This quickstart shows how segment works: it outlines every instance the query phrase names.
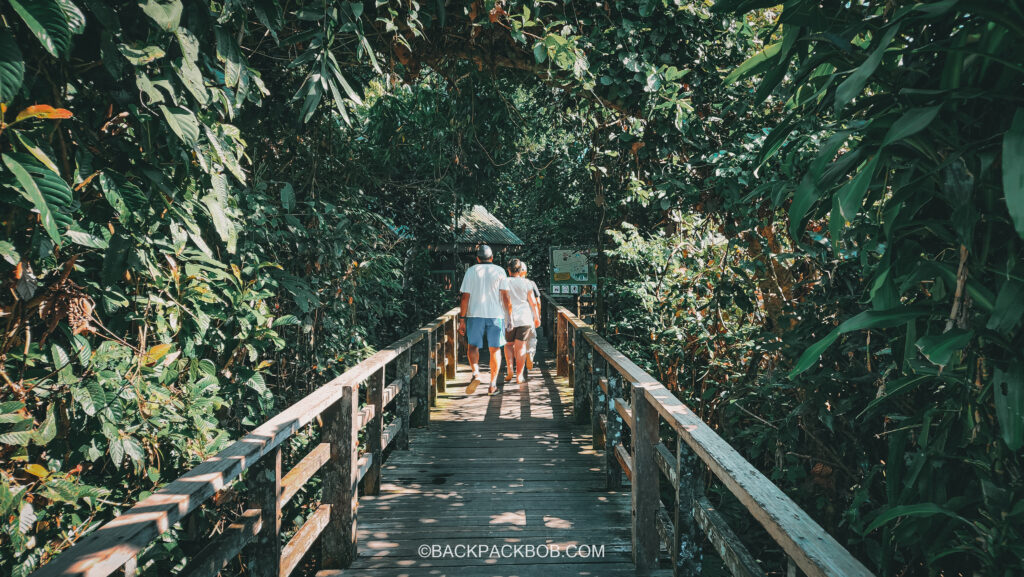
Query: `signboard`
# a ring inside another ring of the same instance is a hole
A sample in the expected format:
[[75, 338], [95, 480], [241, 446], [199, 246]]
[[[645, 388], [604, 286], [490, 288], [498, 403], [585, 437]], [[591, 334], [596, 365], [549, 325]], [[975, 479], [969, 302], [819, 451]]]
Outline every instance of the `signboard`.
[[596, 268], [597, 254], [596, 249], [563, 247], [551, 247], [550, 255], [551, 271], [550, 287], [549, 294], [555, 296], [574, 296], [586, 293], [591, 293], [596, 290], [597, 278]]

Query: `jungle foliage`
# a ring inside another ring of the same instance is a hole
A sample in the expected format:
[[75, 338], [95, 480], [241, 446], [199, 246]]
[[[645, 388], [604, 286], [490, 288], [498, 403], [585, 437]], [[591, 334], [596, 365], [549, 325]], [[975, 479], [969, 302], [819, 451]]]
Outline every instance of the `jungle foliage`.
[[[851, 2], [732, 0], [354, 2], [146, 0], [8, 0], [0, 6], [0, 208], [3, 212], [0, 366], [0, 570], [24, 576], [89, 531], [448, 302], [429, 276], [428, 239], [445, 238], [460, 207], [482, 201], [525, 240], [533, 277], [543, 279], [548, 244], [592, 244], [602, 247], [600, 329], [687, 401], [879, 575], [1013, 574], [1024, 570], [1022, 303], [1024, 299], [1024, 113], [1022, 107], [1024, 5], [1018, 0], [855, 1]], [[177, 527], [142, 558], [147, 571], [172, 571], [214, 525]], [[229, 492], [214, 506], [228, 513], [237, 505]], [[302, 504], [289, 511], [289, 522], [302, 522]]]

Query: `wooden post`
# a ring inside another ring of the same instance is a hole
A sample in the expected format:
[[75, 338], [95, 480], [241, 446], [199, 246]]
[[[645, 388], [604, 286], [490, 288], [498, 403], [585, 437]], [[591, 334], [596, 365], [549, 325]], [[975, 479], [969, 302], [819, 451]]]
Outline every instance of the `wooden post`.
[[281, 448], [277, 447], [262, 457], [253, 467], [250, 474], [253, 481], [253, 506], [261, 510], [262, 526], [252, 545], [252, 554], [249, 569], [252, 577], [278, 577], [281, 557], [280, 535], [281, 529], [281, 511], [279, 505], [281, 490]]
[[424, 340], [426, 353], [425, 378], [427, 382], [430, 408], [436, 406], [437, 381], [436, 370], [436, 357], [435, 334], [433, 330], [425, 330]]
[[632, 496], [632, 548], [634, 563], [638, 571], [647, 571], [656, 568], [660, 544], [660, 538], [657, 528], [657, 516], [660, 501], [659, 492], [659, 480], [660, 472], [654, 457], [655, 446], [659, 441], [659, 417], [657, 411], [647, 400], [644, 388], [634, 386], [632, 392], [632, 413], [634, 424], [632, 431], [632, 456], [633, 466], [631, 490]]
[[568, 369], [566, 361], [567, 339], [567, 321], [560, 313], [556, 313], [556, 375], [562, 377], [568, 375]]
[[675, 508], [673, 522], [674, 535], [671, 550], [674, 577], [698, 577], [702, 570], [702, 546], [697, 524], [693, 516], [694, 507], [701, 492], [699, 471], [700, 460], [682, 440], [681, 436], [677, 435], [676, 448], [676, 461], [675, 466], [677, 483], [675, 487]]
[[416, 410], [411, 414], [410, 425], [416, 427], [425, 427], [429, 425], [430, 408], [433, 404], [433, 399], [431, 393], [431, 381], [429, 374], [432, 369], [429, 357], [430, 332], [422, 329], [423, 339], [412, 348], [412, 360], [417, 366], [417, 373], [410, 381], [410, 396], [418, 401]]
[[435, 331], [435, 346], [434, 353], [436, 365], [440, 370], [434, 377], [437, 383], [436, 387], [438, 392], [446, 392], [446, 373], [444, 365], [445, 353], [445, 336], [443, 328]]
[[445, 367], [445, 375], [446, 379], [456, 380], [457, 374], [457, 353], [458, 345], [457, 334], [458, 336], [457, 327], [458, 317], [454, 316], [445, 323], [445, 339], [446, 343], [445, 350], [446, 354], [445, 356], [447, 363]]
[[383, 416], [383, 392], [385, 376], [385, 368], [381, 367], [367, 380], [367, 404], [375, 407], [374, 416], [367, 425], [365, 437], [366, 443], [366, 455], [372, 455], [372, 461], [362, 481], [362, 492], [366, 495], [378, 495], [380, 487], [380, 476], [382, 456]]
[[592, 433], [593, 445], [595, 449], [606, 447], [606, 435], [605, 430], [601, 423], [601, 418], [606, 412], [604, 407], [607, 403], [607, 396], [600, 384], [600, 380], [606, 376], [606, 362], [595, 347], [588, 346], [590, 357], [588, 376]]
[[573, 366], [571, 379], [574, 389], [574, 403], [573, 410], [576, 424], [582, 424], [588, 422], [590, 415], [588, 410], [590, 390], [588, 360], [589, 348], [580, 328], [573, 328]]
[[622, 489], [622, 477], [623, 473], [621, 465], [616, 457], [615, 447], [622, 442], [623, 422], [618, 412], [614, 407], [614, 399], [621, 396], [621, 377], [616, 371], [607, 368], [607, 364], [602, 357], [602, 365], [606, 368], [603, 372], [607, 373], [608, 394], [600, 409], [606, 417], [605, 457], [606, 461], [606, 485], [608, 490], [617, 491]]
[[321, 539], [321, 569], [341, 569], [349, 567], [357, 554], [357, 535], [358, 433], [356, 429], [358, 416], [358, 386], [346, 386], [341, 399], [325, 412], [323, 422], [323, 440], [330, 444], [330, 459], [324, 468], [323, 503], [331, 505], [330, 519]]
[[397, 417], [401, 423], [401, 428], [395, 440], [397, 450], [409, 450], [409, 433], [411, 418], [409, 405], [411, 382], [410, 376], [411, 366], [411, 351], [407, 350], [400, 354], [395, 364], [396, 368], [396, 378], [402, 379], [402, 387], [395, 400], [395, 408]]

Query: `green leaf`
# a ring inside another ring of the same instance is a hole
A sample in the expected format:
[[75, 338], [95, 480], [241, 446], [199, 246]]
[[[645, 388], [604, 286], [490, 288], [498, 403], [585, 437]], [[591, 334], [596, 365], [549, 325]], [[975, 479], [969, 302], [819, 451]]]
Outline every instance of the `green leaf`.
[[228, 217], [226, 213], [226, 209], [215, 195], [209, 194], [204, 197], [202, 201], [207, 208], [215, 229], [221, 239], [226, 245], [228, 252], [232, 254], [236, 251], [237, 233], [234, 224]]
[[898, 31], [898, 25], [892, 25], [881, 38], [878, 44], [872, 52], [858, 68], [837, 87], [835, 95], [835, 111], [838, 115], [844, 106], [860, 94], [863, 90], [867, 82], [877, 68], [890, 44]]
[[1, 28], [0, 33], [0, 103], [10, 103], [21, 86], [24, 78], [25, 67], [22, 55], [13, 37], [6, 28]]
[[934, 335], [925, 335], [916, 341], [915, 345], [930, 362], [944, 368], [948, 364], [953, 354], [967, 346], [974, 335], [973, 331], [955, 329], [948, 332]]
[[1024, 108], [1018, 108], [1014, 116], [1010, 127], [1004, 135], [1002, 150], [1002, 175], [1004, 194], [1011, 218], [1018, 235], [1024, 239], [1024, 163], [1020, 159], [1024, 158]]
[[3, 444], [19, 446], [27, 446], [33, 438], [34, 432], [29, 430], [24, 431], [16, 431], [0, 434], [0, 444]]
[[19, 191], [34, 207], [39, 214], [44, 229], [58, 247], [61, 242], [60, 233], [52, 211], [36, 182], [23, 165], [7, 154], [2, 154], [2, 161], [15, 176], [21, 187]]
[[79, 8], [70, 0], [57, 0], [63, 11], [69, 27], [72, 33], [76, 35], [82, 34], [85, 30], [86, 24], [86, 20], [85, 16]]
[[934, 119], [941, 108], [941, 105], [921, 108], [914, 108], [908, 111], [895, 122], [893, 124], [885, 135], [882, 146], [886, 146], [890, 144], [906, 138], [915, 134], [926, 128]]
[[224, 81], [227, 86], [232, 88], [237, 86], [240, 80], [242, 71], [242, 57], [239, 50], [238, 44], [228, 29], [224, 27], [217, 27], [216, 32], [217, 54], [218, 60], [224, 63]]
[[879, 514], [865, 530], [865, 533], [869, 533], [895, 519], [903, 517], [928, 517], [938, 515], [942, 515], [959, 520], [970, 525], [970, 522], [955, 513], [936, 504], [932, 503], [923, 503], [919, 504], [897, 506], [888, 509]]
[[543, 42], [538, 41], [534, 44], [533, 51], [534, 56], [537, 63], [543, 63], [547, 58], [547, 51], [545, 46]]
[[280, 192], [280, 197], [283, 208], [287, 211], [291, 212], [295, 207], [296, 198], [293, 187], [291, 183], [285, 183]]
[[788, 376], [794, 378], [815, 364], [819, 359], [822, 353], [830, 346], [843, 334], [854, 331], [866, 329], [877, 329], [893, 327], [921, 317], [926, 316], [926, 312], [914, 309], [898, 308], [882, 311], [871, 310], [865, 311], [843, 322], [826, 336], [809, 347], [801, 356]]
[[21, 256], [15, 248], [14, 245], [7, 241], [0, 241], [0, 256], [11, 265], [17, 265], [21, 260]]
[[997, 368], [993, 371], [993, 386], [994, 402], [1001, 435], [1008, 448], [1013, 451], [1017, 451], [1024, 446], [1024, 368], [1018, 364], [1013, 364], [1010, 368], [1005, 370]]
[[173, 132], [186, 144], [190, 146], [197, 146], [200, 132], [199, 131], [199, 123], [195, 116], [190, 110], [180, 107], [170, 107], [163, 105], [159, 107]]
[[161, 47], [153, 45], [141, 46], [137, 47], [124, 44], [119, 44], [117, 47], [120, 53], [132, 64], [136, 66], [144, 66], [165, 56], [165, 52]]
[[273, 321], [272, 325], [274, 328], [284, 326], [299, 325], [300, 323], [299, 319], [294, 315], [289, 314], [279, 317]]
[[173, 32], [178, 28], [183, 8], [180, 0], [143, 0], [138, 3], [145, 14], [151, 18], [160, 28], [168, 32]]
[[39, 428], [33, 435], [33, 441], [40, 446], [45, 446], [55, 438], [57, 433], [56, 420], [54, 413], [54, 404], [51, 403], [47, 408], [47, 415], [44, 421]]
[[832, 215], [832, 219], [839, 216], [843, 225], [849, 225], [855, 218], [859, 212], [878, 163], [880, 156], [876, 154], [861, 167], [860, 171], [837, 192], [840, 215]]
[[1024, 282], [1014, 279], [1009, 279], [1003, 285], [996, 299], [993, 311], [986, 325], [988, 329], [1009, 335], [1014, 330], [1024, 314]]
[[746, 60], [735, 69], [723, 80], [723, 84], [728, 85], [733, 83], [743, 78], [757, 74], [767, 68], [773, 58], [779, 53], [782, 48], [782, 43], [780, 42], [765, 47], [764, 49]]
[[55, 57], [65, 54], [70, 45], [72, 30], [65, 13], [60, 4], [57, 0], [9, 0], [12, 7], [43, 46], [46, 51]]

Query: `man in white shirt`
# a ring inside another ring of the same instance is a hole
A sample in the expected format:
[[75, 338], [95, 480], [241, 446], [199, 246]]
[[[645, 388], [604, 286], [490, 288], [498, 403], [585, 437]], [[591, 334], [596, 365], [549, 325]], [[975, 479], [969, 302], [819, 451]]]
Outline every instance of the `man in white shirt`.
[[460, 333], [466, 335], [468, 344], [467, 354], [473, 373], [472, 379], [466, 390], [466, 394], [472, 394], [480, 383], [479, 366], [479, 349], [484, 346], [485, 336], [490, 355], [490, 383], [488, 394], [497, 394], [497, 382], [501, 366], [501, 348], [504, 344], [504, 323], [505, 311], [508, 307], [508, 292], [501, 289], [502, 280], [508, 276], [501, 267], [493, 264], [493, 253], [489, 246], [481, 245], [477, 252], [477, 264], [470, 267], [466, 272], [460, 290], [461, 294], [459, 328]]

